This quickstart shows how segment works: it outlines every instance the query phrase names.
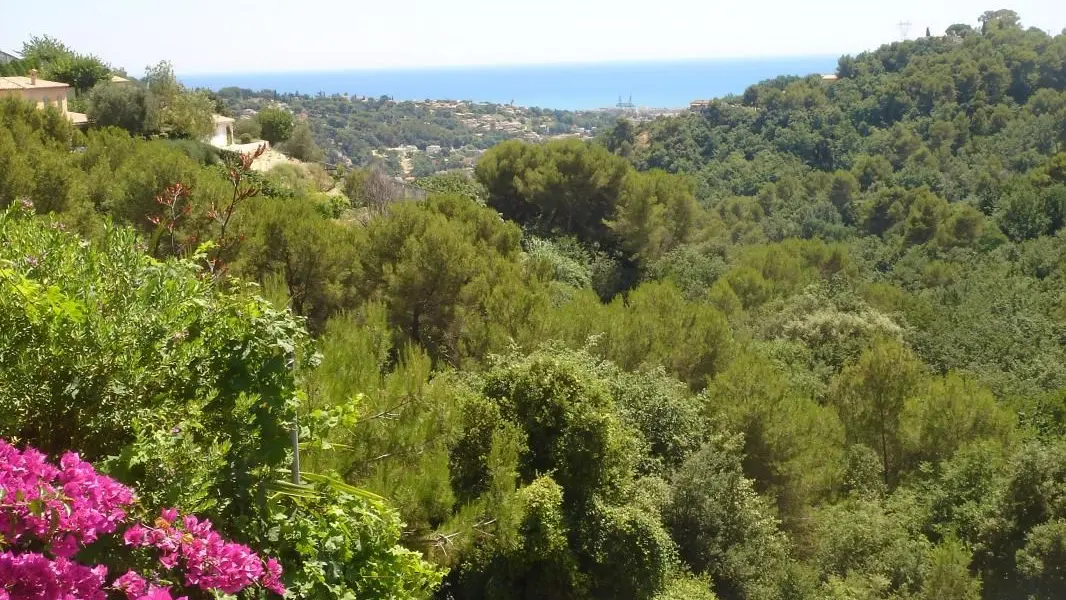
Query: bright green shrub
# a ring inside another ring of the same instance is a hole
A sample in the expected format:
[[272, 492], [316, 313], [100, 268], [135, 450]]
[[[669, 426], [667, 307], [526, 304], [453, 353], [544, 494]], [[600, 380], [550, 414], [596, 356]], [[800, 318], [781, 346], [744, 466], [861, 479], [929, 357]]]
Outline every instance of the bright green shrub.
[[4, 436], [24, 440], [52, 453], [74, 447], [91, 461], [111, 457], [110, 470], [138, 487], [150, 503], [167, 501], [190, 511], [209, 511], [231, 524], [238, 515], [255, 513], [257, 482], [285, 460], [294, 381], [287, 362], [302, 335], [296, 322], [237, 287], [232, 294], [219, 294], [192, 264], [180, 262], [157, 263], [143, 254], [130, 230], [110, 229], [100, 241], [92, 244], [14, 211], [0, 217], [2, 285], [0, 320], [0, 430]]

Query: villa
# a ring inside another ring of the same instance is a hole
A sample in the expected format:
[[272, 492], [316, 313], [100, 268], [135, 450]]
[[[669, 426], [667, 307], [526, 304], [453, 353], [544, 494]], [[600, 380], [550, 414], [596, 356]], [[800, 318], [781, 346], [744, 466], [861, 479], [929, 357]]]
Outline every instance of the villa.
[[79, 126], [88, 122], [85, 114], [68, 111], [68, 100], [73, 90], [68, 84], [38, 78], [37, 72], [34, 68], [27, 76], [0, 77], [0, 97], [18, 97], [34, 103], [40, 111], [49, 106], [55, 107], [73, 123]]

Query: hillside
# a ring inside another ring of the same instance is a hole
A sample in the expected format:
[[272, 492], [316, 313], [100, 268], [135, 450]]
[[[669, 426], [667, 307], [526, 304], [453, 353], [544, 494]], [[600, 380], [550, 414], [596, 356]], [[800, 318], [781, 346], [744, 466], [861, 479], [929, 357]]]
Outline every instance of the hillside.
[[[558, 137], [589, 138], [614, 122], [615, 116], [603, 111], [558, 111], [483, 103], [439, 100], [395, 102], [387, 98], [371, 98], [343, 95], [317, 95], [279, 94], [269, 90], [256, 91], [238, 88], [222, 88], [217, 94], [231, 114], [251, 118], [263, 106], [280, 106], [306, 120], [314, 132], [316, 141], [333, 159], [364, 166], [376, 159], [384, 160], [393, 175], [422, 177], [441, 171], [469, 168], [485, 149], [501, 141], [515, 139], [535, 142]], [[410, 162], [406, 169], [400, 167], [400, 161]]]
[[[255, 172], [252, 157], [209, 151], [173, 131], [77, 130], [56, 112], [0, 98], [0, 437], [54, 454], [70, 449], [137, 493], [137, 516], [172, 507], [209, 518], [222, 535], [279, 560], [290, 597], [710, 600], [1052, 600], [1066, 596], [1066, 79], [1066, 37], [1024, 28], [1014, 12], [997, 10], [937, 36], [897, 43], [840, 61], [836, 79], [779, 77], [680, 117], [603, 125], [594, 139], [487, 140], [472, 174], [435, 175], [419, 181], [427, 195], [400, 199], [395, 182], [379, 167], [349, 169], [339, 178], [310, 163]], [[427, 104], [285, 98], [287, 109], [260, 116], [267, 134], [337, 118], [336, 130], [363, 131], [351, 149], [467, 139], [468, 132], [433, 121]], [[28, 557], [108, 566], [107, 586], [129, 565], [112, 552], [122, 538], [103, 536], [99, 542], [19, 540], [1, 547], [0, 566]], [[219, 593], [169, 575], [166, 584], [193, 599]], [[420, 115], [377, 129], [386, 115]], [[239, 598], [269, 598], [267, 589], [248, 588]], [[16, 580], [0, 568], [0, 591]]]

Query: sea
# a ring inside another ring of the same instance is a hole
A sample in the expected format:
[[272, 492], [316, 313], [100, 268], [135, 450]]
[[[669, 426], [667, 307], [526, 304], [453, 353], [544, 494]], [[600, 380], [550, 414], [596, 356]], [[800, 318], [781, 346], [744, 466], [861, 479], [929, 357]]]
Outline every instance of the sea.
[[631, 103], [636, 107], [668, 109], [687, 107], [692, 100], [713, 98], [741, 92], [754, 83], [782, 75], [803, 75], [835, 72], [838, 56], [809, 56], [804, 57], [659, 62], [516, 66], [462, 67], [374, 70], [192, 74], [180, 77], [185, 86], [215, 89], [232, 86], [257, 90], [270, 89], [279, 92], [310, 94], [344, 94], [373, 97], [387, 96], [395, 100], [465, 100], [564, 110], [587, 110], [616, 107], [620, 103]]

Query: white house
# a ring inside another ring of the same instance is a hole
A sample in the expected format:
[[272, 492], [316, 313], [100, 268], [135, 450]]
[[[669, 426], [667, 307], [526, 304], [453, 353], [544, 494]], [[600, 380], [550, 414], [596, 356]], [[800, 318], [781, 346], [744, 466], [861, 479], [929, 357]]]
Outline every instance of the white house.
[[214, 146], [222, 148], [233, 144], [234, 136], [233, 131], [235, 121], [233, 118], [217, 115], [213, 115], [215, 129], [211, 136], [209, 143]]

